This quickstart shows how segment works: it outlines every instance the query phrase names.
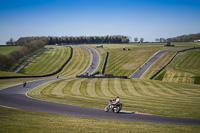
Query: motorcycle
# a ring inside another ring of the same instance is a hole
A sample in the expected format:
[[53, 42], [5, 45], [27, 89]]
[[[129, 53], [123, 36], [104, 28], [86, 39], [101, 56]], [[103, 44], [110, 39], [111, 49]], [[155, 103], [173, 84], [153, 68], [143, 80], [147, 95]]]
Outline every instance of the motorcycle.
[[112, 111], [116, 113], [119, 113], [122, 108], [122, 103], [114, 104], [112, 104], [112, 100], [111, 99], [109, 103], [104, 109], [105, 112]]

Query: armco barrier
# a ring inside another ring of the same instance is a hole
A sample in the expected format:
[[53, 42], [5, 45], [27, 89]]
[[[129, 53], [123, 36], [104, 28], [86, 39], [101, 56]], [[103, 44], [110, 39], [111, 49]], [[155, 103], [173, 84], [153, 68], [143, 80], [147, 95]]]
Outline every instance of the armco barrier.
[[66, 62], [56, 71], [52, 73], [44, 75], [32, 76], [14, 76], [4, 77], [0, 77], [0, 79], [5, 79], [18, 78], [31, 78], [44, 77], [51, 76], [56, 74], [60, 72], [61, 70], [62, 72], [62, 70], [65, 66], [71, 59], [73, 54], [73, 50], [71, 46], [69, 46], [71, 50], [70, 56]]
[[107, 74], [105, 75], [78, 75], [75, 77], [80, 78], [118, 78], [127, 79], [127, 76], [114, 76], [111, 74]]
[[172, 58], [168, 63], [159, 70], [152, 76], [148, 79], [152, 79], [156, 76], [165, 68], [170, 64], [173, 60], [180, 52], [184, 52], [190, 50], [196, 49], [200, 49], [200, 47], [193, 47], [195, 48], [191, 48], [178, 51]]
[[105, 71], [105, 66], [106, 66], [109, 53], [108, 51], [106, 54], [106, 55], [103, 66], [101, 72], [103, 75]]

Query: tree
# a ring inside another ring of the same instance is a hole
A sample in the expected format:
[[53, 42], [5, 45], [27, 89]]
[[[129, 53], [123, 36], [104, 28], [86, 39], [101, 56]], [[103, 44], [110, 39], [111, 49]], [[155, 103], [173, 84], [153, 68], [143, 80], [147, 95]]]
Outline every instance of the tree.
[[155, 41], [158, 42], [161, 40], [158, 38], [156, 38]]
[[140, 43], [143, 43], [144, 39], [145, 38], [140, 38]]
[[11, 39], [5, 43], [8, 45], [15, 45], [15, 42], [13, 38], [9, 38]]
[[135, 42], [138, 42], [138, 38], [136, 36], [134, 39]]

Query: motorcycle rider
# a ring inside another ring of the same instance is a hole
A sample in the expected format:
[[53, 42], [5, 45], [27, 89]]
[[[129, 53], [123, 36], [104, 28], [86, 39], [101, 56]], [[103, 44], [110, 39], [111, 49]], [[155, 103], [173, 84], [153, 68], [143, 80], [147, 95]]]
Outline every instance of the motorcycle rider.
[[116, 101], [112, 103], [112, 108], [114, 108], [114, 106], [120, 103], [120, 100], [118, 95], [115, 99], [112, 99], [112, 101]]

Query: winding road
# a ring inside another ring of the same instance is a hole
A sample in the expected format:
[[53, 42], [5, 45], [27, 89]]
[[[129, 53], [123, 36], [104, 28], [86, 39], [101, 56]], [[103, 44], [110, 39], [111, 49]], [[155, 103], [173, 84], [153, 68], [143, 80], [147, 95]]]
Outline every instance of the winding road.
[[[88, 118], [109, 119], [116, 120], [133, 121], [142, 122], [163, 123], [173, 124], [188, 125], [200, 125], [200, 119], [192, 119], [182, 118], [166, 117], [149, 115], [137, 114], [133, 112], [134, 113], [127, 113], [123, 112], [116, 114], [111, 112], [107, 112], [107, 113], [100, 109], [96, 109], [83, 107], [69, 105], [50, 102], [40, 100], [32, 98], [28, 96], [27, 97], [27, 92], [36, 87], [40, 85], [53, 80], [58, 80], [55, 78], [50, 78], [52, 79], [35, 80], [37, 81], [28, 82], [26, 87], [24, 89], [22, 85], [23, 84], [20, 84], [3, 89], [0, 92], [0, 105], [3, 106], [8, 107], [25, 110], [44, 112], [58, 114], [73, 116], [84, 117]], [[98, 66], [97, 62], [99, 61], [94, 61], [96, 67], [92, 67], [94, 68], [89, 72], [93, 72]], [[90, 52], [93, 54], [93, 58], [95, 57], [99, 58], [96, 52]], [[89, 50], [91, 49], [90, 47]]]

